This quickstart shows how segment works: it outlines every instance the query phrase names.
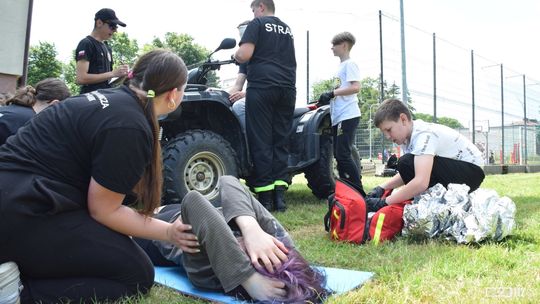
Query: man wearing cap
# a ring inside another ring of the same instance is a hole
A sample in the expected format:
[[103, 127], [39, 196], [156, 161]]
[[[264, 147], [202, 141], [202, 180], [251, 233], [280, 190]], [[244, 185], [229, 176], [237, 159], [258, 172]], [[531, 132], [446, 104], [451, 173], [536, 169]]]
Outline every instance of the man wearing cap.
[[126, 76], [128, 72], [128, 65], [122, 65], [113, 70], [113, 63], [112, 50], [107, 42], [117, 30], [118, 25], [124, 27], [127, 25], [117, 18], [114, 10], [107, 8], [102, 8], [95, 15], [93, 32], [79, 42], [75, 52], [76, 68], [76, 81], [81, 87], [80, 94], [90, 92], [97, 90], [110, 87], [109, 81], [113, 78]]

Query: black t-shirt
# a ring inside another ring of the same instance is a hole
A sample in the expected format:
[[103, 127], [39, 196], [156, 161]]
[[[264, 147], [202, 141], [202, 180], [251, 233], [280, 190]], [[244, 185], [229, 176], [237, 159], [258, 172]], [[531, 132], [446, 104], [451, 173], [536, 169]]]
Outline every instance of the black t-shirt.
[[248, 24], [240, 42], [240, 45], [244, 43], [253, 43], [255, 46], [254, 52], [247, 66], [247, 75], [248, 87], [262, 87], [275, 86], [295, 88], [296, 74], [296, 62], [293, 36], [289, 26], [274, 16], [262, 16], [254, 19]]
[[[79, 42], [75, 52], [75, 61], [84, 60], [89, 61], [89, 65], [88, 74], [100, 74], [112, 71], [113, 63], [112, 50], [105, 40], [105, 42], [100, 42], [91, 36], [87, 36]], [[91, 92], [98, 89], [110, 88], [108, 80], [96, 84], [82, 85], [81, 88], [80, 93], [84, 93]]]
[[9, 105], [0, 107], [0, 145], [4, 144], [8, 137], [16, 133], [18, 129], [31, 119], [35, 114], [34, 110], [30, 107], [23, 106], [15, 104], [11, 104]]
[[97, 91], [69, 98], [58, 105], [45, 109], [37, 115], [14, 136], [10, 137], [4, 145], [0, 146], [0, 171], [12, 171], [25, 172], [44, 177], [47, 182], [42, 186], [55, 193], [60, 193], [64, 196], [69, 196], [67, 201], [76, 202], [82, 206], [88, 205], [86, 199], [91, 176], [101, 185], [117, 193], [129, 194], [140, 179], [151, 158], [153, 141], [151, 128], [144, 115], [143, 110], [132, 91], [124, 86], [119, 88]]
[[246, 62], [244, 63], [242, 63], [238, 65], [239, 69], [238, 73], [247, 75], [247, 67], [248, 63]]

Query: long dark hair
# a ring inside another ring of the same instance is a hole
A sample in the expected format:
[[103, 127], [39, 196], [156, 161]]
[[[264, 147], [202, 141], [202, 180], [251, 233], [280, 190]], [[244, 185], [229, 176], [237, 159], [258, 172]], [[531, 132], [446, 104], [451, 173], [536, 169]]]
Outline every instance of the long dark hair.
[[57, 100], [61, 101], [72, 95], [66, 85], [62, 80], [55, 78], [47, 78], [38, 82], [35, 86], [35, 88], [29, 85], [19, 88], [15, 94], [15, 95], [6, 101], [6, 105], [14, 104], [22, 106], [31, 107], [38, 101], [49, 102], [53, 100]]
[[181, 89], [187, 80], [187, 69], [182, 59], [177, 55], [170, 51], [162, 49], [155, 49], [141, 56], [134, 66], [129, 79], [124, 83], [146, 92], [144, 96], [138, 93], [140, 105], [144, 110], [144, 114], [152, 129], [154, 140], [152, 155], [152, 161], [147, 167], [141, 179], [135, 187], [134, 191], [137, 195], [138, 202], [142, 205], [140, 212], [145, 215], [149, 215], [153, 213], [154, 209], [160, 205], [162, 186], [162, 180], [161, 149], [159, 139], [159, 126], [155, 112], [152, 94], [147, 94], [148, 91], [153, 91], [156, 96], [175, 88]]

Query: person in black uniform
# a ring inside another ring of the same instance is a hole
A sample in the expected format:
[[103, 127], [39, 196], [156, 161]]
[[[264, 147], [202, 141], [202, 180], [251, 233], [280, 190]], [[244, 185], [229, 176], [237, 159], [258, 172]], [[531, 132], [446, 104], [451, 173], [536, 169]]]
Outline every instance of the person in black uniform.
[[75, 51], [76, 69], [76, 82], [81, 85], [80, 94], [96, 90], [110, 87], [109, 81], [115, 77], [123, 77], [128, 75], [128, 65], [121, 65], [114, 69], [114, 64], [112, 54], [112, 50], [107, 42], [117, 30], [119, 25], [125, 28], [126, 24], [117, 18], [114, 10], [108, 8], [104, 8], [95, 13], [94, 27], [91, 33], [80, 41]]
[[18, 89], [14, 96], [6, 101], [6, 106], [0, 108], [0, 145], [4, 144], [8, 137], [16, 133], [18, 129], [38, 113], [48, 107], [68, 98], [71, 94], [67, 86], [62, 80], [55, 78], [47, 78], [37, 83], [35, 87], [28, 86]]
[[258, 195], [259, 201], [269, 210], [285, 211], [286, 207], [284, 199], [284, 194], [288, 186], [289, 177], [287, 172], [288, 160], [288, 141], [292, 125], [296, 94], [295, 82], [296, 78], [296, 64], [293, 35], [288, 25], [274, 15], [275, 8], [273, 0], [255, 0], [250, 4], [255, 17], [248, 25], [241, 39], [239, 48], [234, 56], [236, 61], [240, 63], [248, 62], [247, 70], [246, 111], [246, 127], [254, 168], [253, 176], [248, 182], [250, 186]]
[[[196, 236], [188, 232], [191, 228], [180, 220], [170, 223], [148, 217], [161, 202], [161, 157], [157, 117], [174, 111], [181, 102], [187, 79], [187, 69], [181, 58], [169, 51], [159, 49], [151, 51], [140, 57], [133, 70], [133, 77], [124, 85], [118, 88], [100, 90], [69, 98], [58, 105], [42, 112], [24, 126], [0, 148], [0, 263], [15, 262], [19, 267], [24, 288], [21, 295], [21, 303], [56, 303], [60, 300], [79, 303], [113, 301], [122, 297], [147, 293], [154, 283], [154, 269], [148, 257], [130, 236], [171, 242], [185, 252], [199, 252]], [[128, 193], [137, 196], [138, 211], [121, 203]]]

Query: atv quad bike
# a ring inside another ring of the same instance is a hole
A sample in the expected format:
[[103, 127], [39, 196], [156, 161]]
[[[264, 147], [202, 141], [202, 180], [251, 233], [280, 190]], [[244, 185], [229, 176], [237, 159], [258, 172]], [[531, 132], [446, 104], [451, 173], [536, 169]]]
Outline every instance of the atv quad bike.
[[[163, 204], [180, 203], [185, 194], [192, 189], [198, 191], [215, 204], [219, 193], [218, 180], [221, 175], [231, 175], [241, 178], [248, 179], [252, 171], [250, 151], [245, 134], [228, 98], [229, 94], [222, 90], [208, 90], [206, 76], [210, 71], [219, 70], [222, 65], [234, 63], [234, 60], [212, 61], [211, 55], [220, 50], [233, 48], [237, 45], [234, 39], [226, 38], [202, 65], [189, 71], [187, 87], [180, 107], [160, 122], [162, 133], [164, 188], [163, 195]], [[295, 109], [291, 136], [289, 142], [288, 172], [291, 180], [294, 175], [304, 173], [313, 194], [323, 200], [334, 191], [336, 175], [333, 154], [329, 105], [318, 108], [314, 105], [308, 105]], [[354, 149], [352, 158], [360, 165], [359, 153]]]

